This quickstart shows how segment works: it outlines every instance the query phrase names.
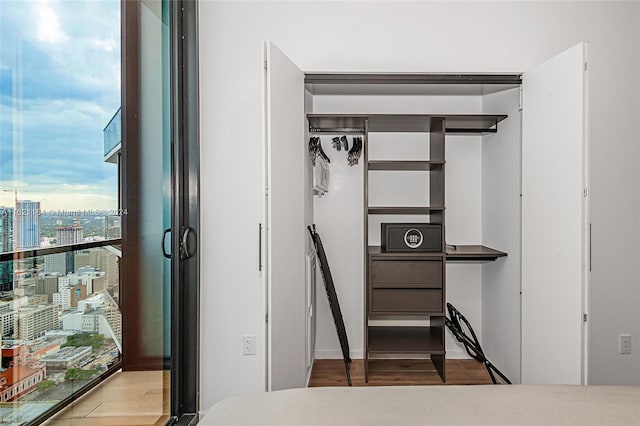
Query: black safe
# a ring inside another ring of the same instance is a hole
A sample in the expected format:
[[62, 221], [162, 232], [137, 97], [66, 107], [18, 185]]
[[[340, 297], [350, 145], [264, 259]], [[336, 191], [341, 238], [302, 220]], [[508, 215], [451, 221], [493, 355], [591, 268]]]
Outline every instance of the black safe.
[[381, 223], [381, 252], [442, 252], [442, 224], [418, 223]]

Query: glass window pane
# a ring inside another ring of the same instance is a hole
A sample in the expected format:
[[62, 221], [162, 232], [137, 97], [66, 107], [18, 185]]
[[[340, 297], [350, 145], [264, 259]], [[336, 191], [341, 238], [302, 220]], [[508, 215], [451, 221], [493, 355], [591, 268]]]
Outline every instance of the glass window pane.
[[[19, 424], [27, 423], [94, 380], [120, 359], [122, 326], [119, 305], [119, 248], [104, 241], [121, 237], [121, 214], [119, 210], [120, 112], [120, 0], [78, 0], [24, 1], [0, 0], [0, 253], [4, 253], [0, 263], [0, 322], [2, 349], [0, 372], [0, 417], [8, 423]], [[72, 251], [70, 245], [90, 243], [96, 247]]]

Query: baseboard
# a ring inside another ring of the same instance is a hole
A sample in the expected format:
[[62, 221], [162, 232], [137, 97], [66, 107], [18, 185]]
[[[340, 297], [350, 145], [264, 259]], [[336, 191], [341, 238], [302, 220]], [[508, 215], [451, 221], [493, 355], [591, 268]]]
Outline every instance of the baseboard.
[[[314, 359], [343, 359], [342, 350], [316, 350]], [[363, 353], [362, 349], [356, 349], [350, 351], [350, 357], [353, 359], [363, 359]]]
[[[343, 359], [341, 350], [315, 350], [315, 359]], [[456, 348], [451, 350], [447, 349], [446, 354], [446, 359], [471, 359], [471, 357], [467, 354], [465, 350]], [[350, 355], [352, 359], [363, 359], [363, 350], [351, 350]]]
[[306, 380], [305, 387], [309, 387], [309, 385], [313, 370], [313, 363], [315, 360], [315, 359], [311, 361], [311, 367], [309, 367], [307, 371], [307, 375]]
[[446, 352], [446, 358], [449, 359], [471, 359], [471, 358], [467, 353], [465, 350], [456, 348], [454, 349], [447, 349]]

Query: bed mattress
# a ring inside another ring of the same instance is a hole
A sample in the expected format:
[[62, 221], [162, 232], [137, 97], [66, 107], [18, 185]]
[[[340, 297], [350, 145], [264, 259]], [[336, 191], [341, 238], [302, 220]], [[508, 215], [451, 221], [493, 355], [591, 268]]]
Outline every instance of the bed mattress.
[[224, 400], [214, 405], [201, 421], [200, 425], [640, 425], [640, 387], [620, 386], [519, 385], [483, 385], [479, 386], [448, 386], [344, 387], [303, 388], [255, 394]]

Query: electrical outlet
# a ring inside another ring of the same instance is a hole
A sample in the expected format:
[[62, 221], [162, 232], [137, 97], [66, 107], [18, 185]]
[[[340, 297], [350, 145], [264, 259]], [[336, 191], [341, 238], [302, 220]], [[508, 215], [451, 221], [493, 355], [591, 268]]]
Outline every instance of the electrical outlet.
[[243, 355], [256, 355], [256, 339], [254, 335], [245, 335], [243, 336], [242, 337], [242, 351]]
[[620, 335], [619, 336], [619, 353], [622, 354], [632, 354], [631, 335], [629, 334], [622, 334]]

